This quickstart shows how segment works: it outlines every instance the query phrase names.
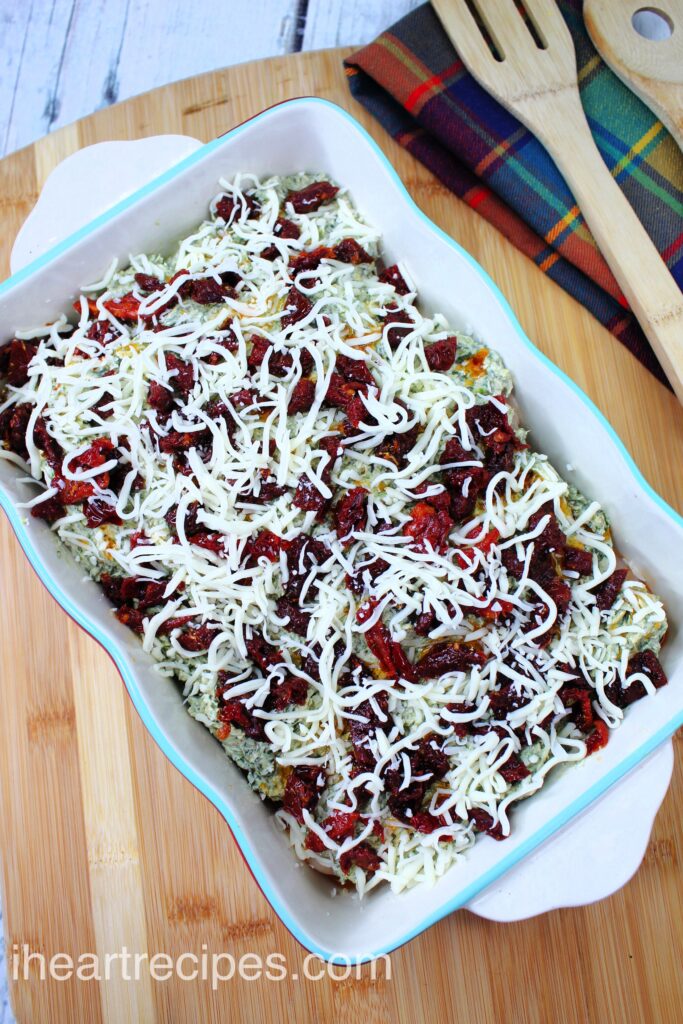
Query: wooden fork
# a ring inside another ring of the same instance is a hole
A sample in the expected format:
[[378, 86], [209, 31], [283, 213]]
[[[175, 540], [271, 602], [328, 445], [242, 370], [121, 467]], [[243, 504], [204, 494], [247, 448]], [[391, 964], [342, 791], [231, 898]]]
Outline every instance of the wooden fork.
[[513, 0], [431, 0], [434, 7], [461, 59], [480, 84], [534, 133], [549, 152], [564, 177], [600, 249], [653, 348], [679, 400], [683, 404], [683, 296], [648, 235], [605, 164], [593, 140], [579, 96], [574, 45], [567, 26], [553, 0], [522, 0], [527, 17], [523, 18]]

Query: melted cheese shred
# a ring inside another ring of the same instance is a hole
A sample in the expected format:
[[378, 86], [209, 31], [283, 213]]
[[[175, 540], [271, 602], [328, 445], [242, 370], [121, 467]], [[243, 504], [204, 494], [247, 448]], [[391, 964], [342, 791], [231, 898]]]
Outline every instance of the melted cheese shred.
[[[47, 489], [26, 506], [56, 494], [52, 471], [33, 434], [40, 415], [67, 456], [63, 477], [93, 483], [97, 496], [114, 505], [121, 524], [90, 528], [80, 505], [70, 505], [52, 528], [91, 577], [105, 573], [165, 582], [164, 605], [145, 612], [142, 641], [164, 675], [181, 681], [190, 712], [219, 738], [259, 793], [280, 801], [289, 774], [299, 766], [319, 766], [324, 784], [317, 806], [296, 816], [282, 808], [276, 814], [298, 856], [364, 892], [386, 881], [396, 891], [440, 877], [475, 842], [473, 811], [485, 812], [505, 836], [512, 804], [538, 790], [554, 767], [586, 757], [586, 744], [558, 694], [576, 668], [594, 685], [593, 710], [612, 728], [624, 713], [605, 696], [610, 682], [626, 683], [628, 658], [637, 649], [656, 649], [667, 625], [661, 602], [640, 581], [628, 579], [609, 612], [598, 611], [594, 591], [617, 567], [608, 525], [596, 502], [567, 501], [568, 487], [545, 456], [521, 445], [511, 467], [494, 475], [466, 523], [454, 523], [445, 552], [415, 545], [404, 531], [415, 503], [442, 493], [440, 457], [449, 438], [459, 437], [473, 469], [483, 465], [485, 437], [471, 433], [466, 410], [489, 400], [512, 417], [510, 376], [497, 355], [461, 334], [455, 364], [447, 373], [429, 369], [426, 346], [456, 334], [442, 316], [421, 313], [413, 290], [402, 296], [379, 278], [374, 263], [355, 265], [328, 258], [295, 280], [312, 307], [295, 325], [282, 327], [294, 278], [288, 259], [298, 253], [353, 237], [376, 260], [380, 241], [343, 192], [314, 212], [296, 213], [286, 196], [315, 177], [260, 180], [246, 173], [220, 186], [235, 205], [229, 224], [215, 211], [169, 255], [133, 255], [124, 270], [113, 263], [99, 280], [83, 288], [74, 324], [63, 318], [48, 327], [17, 332], [38, 346], [26, 384], [6, 387], [0, 411], [22, 402], [33, 406], [26, 433], [27, 463], [8, 451], [0, 455], [22, 465]], [[413, 661], [434, 641], [476, 644], [486, 656], [484, 665], [416, 682], [388, 677], [367, 645], [367, 631], [381, 621]], [[592, 554], [592, 575], [565, 574], [572, 600], [565, 615], [529, 573], [534, 543], [547, 521], [529, 523], [548, 504], [571, 543]], [[300, 607], [310, 615], [306, 636], [292, 632], [275, 607], [292, 571], [284, 552], [245, 567], [246, 545], [262, 529], [290, 541], [304, 530], [326, 545], [330, 554], [313, 566], [303, 563]], [[323, 403], [339, 354], [364, 361], [379, 384], [363, 397], [366, 414], [340, 460], [332, 463], [320, 441], [339, 432], [342, 412]], [[409, 756], [422, 742], [437, 743], [449, 761], [445, 775], [428, 787], [423, 810], [438, 816], [439, 827], [425, 833], [394, 817], [387, 804], [386, 771], [402, 773], [399, 794], [419, 780]], [[292, 505], [294, 491], [303, 476], [328, 500], [361, 486], [369, 492], [367, 523], [342, 544], [330, 520]], [[219, 671], [231, 680], [223, 700], [239, 698], [264, 727], [265, 740], [252, 740], [233, 722], [226, 737], [216, 693]], [[165, 420], [149, 404], [151, 381], [177, 395], [174, 356], [191, 365], [194, 383]], [[308, 699], [277, 711], [263, 707], [271, 688], [291, 674], [307, 679]], [[239, 275], [235, 287], [215, 304], [199, 304], [178, 291], [190, 281], [221, 281], [221, 275]], [[363, 722], [366, 701], [381, 724], [368, 735], [369, 765], [358, 770], [349, 733], [351, 722]], [[180, 617], [215, 627], [208, 650], [190, 651], [181, 644], [183, 625], [165, 631], [165, 622]], [[211, 443], [187, 450], [183, 470], [159, 442], [172, 432], [201, 432]], [[263, 672], [247, 656], [247, 642], [256, 630], [282, 652], [282, 662]], [[117, 458], [86, 470], [77, 460], [102, 435], [121, 448]], [[309, 364], [316, 389], [310, 410], [289, 415], [289, 402]], [[323, 825], [331, 814], [358, 810], [358, 828], [343, 840], [332, 839]], [[384, 439], [419, 428], [400, 465], [376, 451]], [[187, 524], [196, 502], [200, 527], [222, 537], [222, 550], [207, 550], [194, 543]], [[119, 320], [106, 306], [132, 291], [145, 320]], [[490, 695], [511, 683], [520, 707], [496, 719]], [[102, 342], [86, 337], [92, 319], [87, 299], [118, 336]], [[273, 344], [272, 352], [253, 373], [246, 363], [255, 335]], [[381, 864], [373, 873], [353, 864], [353, 849], [362, 843], [375, 851]], [[517, 783], [507, 783], [500, 770], [514, 753], [529, 772]], [[405, 335], [392, 348], [386, 310], [405, 314]], [[511, 547], [524, 565], [520, 579], [507, 573], [502, 558]], [[121, 461], [125, 474], [116, 494], [100, 480]], [[154, 275], [165, 287], [148, 294], [136, 283], [135, 274]], [[415, 616], [430, 612], [434, 622], [427, 638], [414, 633]], [[277, 218], [283, 215], [298, 227], [297, 239], [282, 239]], [[208, 411], [216, 399], [229, 409], [234, 428]], [[259, 392], [255, 404], [245, 406], [234, 397], [247, 387]], [[471, 734], [454, 726], [494, 722], [497, 727]], [[366, 582], [361, 598], [346, 586], [349, 574]], [[376, 604], [361, 625], [357, 607], [370, 596]], [[268, 501], [259, 495], [268, 480], [282, 490]], [[284, 373], [270, 362], [282, 354], [289, 357]], [[494, 620], [481, 613], [502, 607], [509, 613]], [[353, 669], [353, 655], [363, 658], [370, 671]], [[250, 216], [248, 196], [256, 198], [261, 211]], [[175, 533], [165, 517], [176, 507]], [[495, 541], [478, 548], [476, 540], [494, 535]], [[382, 571], [367, 573], [381, 559]]]

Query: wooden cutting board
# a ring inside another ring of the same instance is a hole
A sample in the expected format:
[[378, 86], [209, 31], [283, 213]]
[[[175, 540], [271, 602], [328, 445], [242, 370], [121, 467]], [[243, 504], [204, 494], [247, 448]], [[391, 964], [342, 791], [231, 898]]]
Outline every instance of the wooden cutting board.
[[[56, 953], [169, 952], [283, 953], [297, 978], [278, 982], [231, 980], [214, 992], [209, 984], [176, 980], [127, 982], [115, 968], [110, 982], [30, 980], [13, 985], [14, 1008], [21, 1022], [281, 1021], [361, 1022], [429, 1021], [496, 1022], [674, 1021], [683, 1015], [683, 891], [682, 860], [683, 774], [680, 757], [643, 866], [627, 888], [595, 906], [556, 912], [512, 925], [491, 924], [466, 912], [456, 913], [392, 956], [392, 978], [373, 981], [366, 965], [359, 980], [303, 981], [304, 952], [281, 925], [251, 877], [221, 816], [163, 757], [142, 726], [107, 655], [61, 611], [37, 581], [4, 519], [0, 516], [0, 681], [3, 703], [0, 719], [0, 828], [8, 957], [25, 943], [48, 958]], [[103, 140], [179, 131], [206, 141], [276, 101], [304, 94], [322, 95], [351, 110], [384, 148], [419, 204], [485, 266], [510, 300], [528, 334], [592, 396], [617, 429], [650, 482], [672, 504], [683, 511], [683, 408], [597, 322], [479, 217], [390, 140], [350, 98], [341, 65], [345, 50], [282, 57], [186, 80], [100, 112], [0, 161], [0, 195], [4, 228], [0, 242], [3, 275], [7, 273], [11, 242], [53, 166], [79, 147]]]

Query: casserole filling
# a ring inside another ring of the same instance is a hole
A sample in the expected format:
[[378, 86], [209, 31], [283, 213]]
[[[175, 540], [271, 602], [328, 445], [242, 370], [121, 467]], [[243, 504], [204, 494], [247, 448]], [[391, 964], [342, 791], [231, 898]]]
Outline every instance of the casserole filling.
[[162, 674], [181, 683], [189, 712], [209, 729], [261, 797], [270, 800], [297, 856], [364, 891], [386, 881], [397, 891], [442, 875], [483, 832], [500, 841], [510, 833], [512, 804], [538, 791], [552, 769], [601, 749], [629, 705], [667, 682], [657, 656], [667, 625], [662, 603], [615, 555], [609, 523], [601, 507], [567, 484], [545, 456], [534, 450], [511, 402], [512, 377], [495, 351], [420, 310], [407, 268], [382, 264], [378, 236], [336, 184], [311, 174], [264, 181], [241, 174], [212, 201], [209, 217], [169, 255], [139, 255], [81, 292], [72, 318], [18, 334], [0, 350], [0, 456], [16, 463], [42, 485], [29, 513], [44, 520], [112, 602], [118, 619], [137, 634]]

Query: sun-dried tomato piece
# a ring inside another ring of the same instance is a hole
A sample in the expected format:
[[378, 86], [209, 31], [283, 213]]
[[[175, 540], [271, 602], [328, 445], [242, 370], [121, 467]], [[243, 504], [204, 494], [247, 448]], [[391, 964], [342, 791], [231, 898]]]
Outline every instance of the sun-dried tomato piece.
[[308, 627], [311, 619], [311, 615], [300, 608], [298, 604], [291, 599], [286, 595], [284, 595], [276, 601], [276, 608], [278, 616], [286, 620], [287, 624], [287, 628], [305, 638], [308, 632]]
[[[155, 581], [134, 578], [133, 581], [137, 586], [137, 605], [142, 610], [162, 603], [168, 582], [166, 579]], [[127, 581], [122, 584], [122, 597], [127, 601], [126, 591], [127, 589], [126, 585]]]
[[494, 820], [490, 814], [483, 809], [473, 808], [468, 813], [468, 817], [474, 824], [476, 830], [480, 832], [484, 832], [496, 840], [501, 841], [507, 837], [504, 834], [500, 823], [494, 824]]
[[588, 756], [607, 745], [609, 738], [609, 730], [605, 722], [599, 719], [596, 719], [593, 730], [586, 738], [586, 754]]
[[103, 345], [110, 343], [121, 337], [121, 333], [114, 325], [111, 321], [104, 319], [98, 319], [91, 322], [85, 337], [89, 340], [93, 340]]
[[610, 576], [594, 590], [597, 608], [601, 611], [608, 610], [613, 606], [627, 576], [627, 569], [617, 569]]
[[108, 598], [115, 603], [121, 603], [143, 609], [160, 603], [167, 585], [167, 580], [152, 581], [139, 577], [122, 577], [104, 573], [99, 581]]
[[255, 389], [249, 388], [245, 388], [231, 394], [230, 399], [234, 407], [238, 410], [242, 410], [251, 406], [257, 403], [259, 398], [259, 394]]
[[299, 765], [294, 767], [287, 780], [282, 805], [284, 810], [291, 814], [299, 823], [303, 823], [303, 810], [312, 812], [317, 804], [325, 782], [325, 773], [323, 767]]
[[267, 642], [260, 631], [253, 629], [250, 637], [245, 640], [245, 644], [248, 654], [251, 659], [262, 671], [266, 672], [272, 667], [281, 664], [283, 660], [281, 652], [274, 646]]
[[403, 533], [412, 538], [413, 546], [416, 550], [425, 552], [431, 549], [438, 553], [442, 553], [448, 548], [448, 538], [455, 524], [448, 513], [437, 509], [427, 501], [421, 501], [414, 506], [410, 513], [410, 521], [404, 526]]
[[299, 190], [290, 191], [286, 197], [286, 203], [290, 203], [296, 213], [303, 214], [318, 210], [320, 206], [329, 202], [337, 195], [339, 188], [328, 181], [322, 180], [311, 183]]
[[227, 551], [225, 545], [225, 535], [218, 532], [205, 530], [201, 529], [193, 533], [189, 539], [193, 545], [196, 545], [203, 549], [214, 553], [222, 557], [227, 557]]
[[371, 584], [384, 572], [389, 568], [389, 564], [383, 559], [378, 558], [367, 564], [362, 565], [354, 575], [347, 574], [346, 579], [346, 585], [356, 596], [360, 596], [363, 592], [366, 586], [366, 581], [370, 581]]
[[[298, 239], [301, 233], [299, 227], [290, 220], [280, 215], [277, 219], [273, 228], [273, 233], [280, 238], [284, 240]], [[277, 245], [271, 244], [263, 249], [260, 254], [261, 258], [271, 261], [275, 260], [281, 253]]]
[[306, 849], [316, 853], [322, 853], [325, 849], [325, 844], [316, 833], [311, 830], [309, 830], [306, 837], [304, 845]]
[[379, 273], [378, 277], [381, 282], [393, 285], [393, 286], [398, 295], [405, 295], [409, 293], [410, 289], [404, 279], [398, 268], [395, 264], [386, 268]]
[[[372, 703], [368, 700], [362, 702], [353, 712], [354, 718], [349, 719], [349, 731], [354, 760], [359, 766], [370, 767], [375, 764], [375, 759], [369, 744], [378, 729], [386, 732], [390, 731], [392, 722], [388, 710], [388, 697], [386, 692], [382, 691], [374, 696]], [[373, 704], [379, 709], [379, 715]]]
[[379, 662], [381, 667], [388, 676], [396, 678], [402, 678], [412, 681], [416, 681], [415, 669], [399, 642], [392, 639], [388, 628], [383, 622], [379, 621], [369, 628], [364, 634], [367, 645]]
[[466, 415], [467, 423], [474, 437], [475, 443], [484, 448], [486, 467], [492, 475], [502, 471], [509, 472], [513, 465], [515, 451], [524, 447], [515, 434], [509, 422], [507, 413], [499, 408], [499, 403], [487, 402], [481, 405], [476, 405], [467, 410]]
[[284, 310], [280, 323], [283, 330], [295, 324], [305, 318], [310, 312], [313, 307], [311, 300], [306, 296], [293, 284], [287, 294]]
[[529, 770], [519, 758], [515, 754], [511, 754], [505, 763], [498, 769], [499, 773], [508, 784], [511, 785], [521, 781], [526, 778], [531, 774]]
[[643, 698], [648, 694], [643, 682], [635, 679], [629, 683], [629, 678], [636, 674], [644, 674], [650, 679], [657, 690], [668, 683], [667, 677], [656, 655], [650, 649], [632, 655], [627, 664], [626, 681], [628, 685], [622, 686], [618, 678], [605, 687], [605, 693], [609, 701], [616, 706], [622, 709]]
[[436, 626], [436, 615], [432, 609], [429, 609], [420, 613], [415, 620], [414, 631], [419, 636], [427, 636], [431, 630]]
[[338, 261], [354, 265], [372, 263], [373, 259], [361, 245], [357, 241], [352, 238], [345, 238], [335, 245], [334, 250], [334, 256]]
[[313, 511], [320, 513], [324, 511], [330, 503], [330, 499], [325, 498], [320, 492], [316, 484], [311, 478], [306, 475], [300, 478], [298, 482], [293, 502], [295, 506], [303, 511]]
[[305, 703], [308, 695], [308, 682], [300, 676], [288, 675], [284, 681], [273, 686], [268, 699], [268, 706], [276, 711], [281, 711], [293, 704], [300, 706]]
[[[405, 751], [409, 761], [411, 781], [406, 786], [405, 771], [403, 765], [387, 769], [384, 775], [385, 787], [389, 795], [388, 804], [393, 815], [403, 822], [420, 830], [416, 815], [426, 813], [421, 809], [427, 790], [432, 783], [441, 779], [447, 774], [450, 768], [449, 758], [439, 746], [436, 736], [429, 736], [422, 739], [414, 750]], [[434, 827], [438, 827], [443, 823], [438, 821]]]
[[399, 310], [389, 310], [384, 317], [384, 325], [390, 325], [386, 333], [386, 338], [390, 348], [393, 350], [397, 348], [403, 338], [410, 334], [415, 325], [413, 320], [406, 312]]
[[546, 553], [550, 552], [560, 555], [564, 553], [566, 545], [566, 537], [559, 524], [554, 513], [552, 502], [547, 502], [529, 518], [527, 530], [534, 530], [547, 515], [548, 521], [539, 535], [533, 539], [535, 551]]
[[[408, 454], [416, 443], [420, 430], [420, 426], [417, 422], [407, 430], [388, 434], [380, 441], [375, 450], [376, 454], [381, 458], [391, 461], [399, 468], [403, 468]], [[396, 404], [402, 404], [399, 399]]]
[[498, 403], [488, 401], [482, 404], [474, 405], [466, 411], [466, 420], [476, 443], [483, 444], [488, 447], [506, 445], [515, 438], [514, 432], [508, 421], [508, 414], [500, 408]]
[[147, 400], [150, 406], [160, 412], [168, 412], [172, 408], [174, 401], [174, 397], [173, 390], [157, 381], [151, 380], [148, 389]]
[[143, 622], [144, 616], [142, 611], [138, 609], [124, 605], [115, 610], [115, 614], [118, 620], [132, 630], [132, 631], [142, 635], [144, 631], [144, 627]]
[[354, 383], [376, 387], [376, 382], [365, 358], [354, 359], [341, 353], [336, 356], [336, 361], [335, 370], [342, 377], [344, 381], [349, 381]]
[[441, 455], [439, 461], [442, 466], [447, 466], [454, 463], [458, 463], [476, 461], [476, 453], [472, 450], [466, 450], [463, 445], [459, 437], [454, 435], [448, 438]]
[[183, 649], [192, 652], [200, 652], [208, 649], [216, 635], [217, 630], [221, 628], [215, 623], [208, 622], [196, 627], [191, 627], [184, 630], [178, 638], [178, 642]]
[[322, 826], [330, 838], [340, 843], [354, 835], [355, 829], [360, 817], [359, 812], [346, 812], [335, 810], [323, 821]]
[[299, 533], [288, 545], [286, 551], [286, 558], [288, 573], [288, 578], [284, 586], [286, 593], [291, 597], [300, 595], [302, 587], [312, 568], [317, 565], [325, 563], [331, 554], [330, 549], [322, 542], [304, 533]]
[[358, 606], [355, 616], [356, 622], [359, 624], [363, 624], [371, 618], [378, 605], [377, 599], [370, 597]]
[[218, 337], [209, 339], [218, 346], [221, 351], [213, 351], [201, 357], [201, 361], [206, 364], [215, 366], [220, 364], [226, 359], [225, 352], [234, 353], [239, 352], [239, 342], [231, 326], [232, 321], [229, 317], [221, 327], [221, 331], [226, 332], [224, 337]]
[[348, 874], [351, 868], [355, 866], [369, 874], [374, 874], [381, 866], [381, 859], [374, 849], [366, 842], [362, 842], [341, 854], [339, 858], [339, 864], [340, 868], [344, 874]]
[[[440, 718], [440, 725], [450, 729], [453, 735], [461, 739], [470, 735], [472, 728], [472, 722], [454, 722], [442, 714]], [[473, 707], [470, 703], [458, 702], [447, 704], [444, 710], [456, 714], [464, 714], [472, 711]]]
[[[197, 501], [193, 501], [187, 505], [183, 522], [184, 532], [188, 537], [204, 527], [198, 523], [198, 514], [201, 507]], [[177, 519], [178, 505], [172, 505], [163, 516], [173, 535], [177, 533]]]
[[135, 281], [141, 292], [148, 294], [165, 289], [165, 284], [155, 276], [143, 273], [136, 273], [134, 276]]
[[55, 473], [52, 483], [58, 488], [58, 497], [63, 505], [68, 505], [79, 504], [94, 494], [94, 485], [88, 481], [64, 479], [61, 475]]
[[192, 615], [184, 615], [182, 616], [170, 617], [160, 624], [157, 630], [157, 635], [168, 635], [176, 629], [180, 629], [188, 623], [192, 621], [193, 617]]
[[[82, 469], [87, 470], [101, 466], [106, 462], [111, 460], [115, 454], [115, 446], [109, 438], [101, 437], [94, 440], [87, 450], [83, 452], [72, 460], [71, 469]], [[103, 489], [109, 485], [109, 472], [102, 472], [97, 478], [97, 482]]]
[[209, 428], [205, 428], [200, 430], [181, 432], [173, 430], [166, 435], [159, 438], [159, 451], [165, 454], [171, 454], [182, 451], [187, 451], [194, 448], [197, 448], [210, 441], [211, 437], [211, 432]]
[[353, 487], [346, 493], [334, 508], [333, 515], [336, 531], [339, 537], [343, 541], [349, 542], [354, 531], [363, 531], [367, 523], [368, 491], [362, 487]]
[[88, 449], [72, 460], [72, 468], [88, 469], [103, 465], [107, 461], [112, 457], [115, 447], [110, 438], [104, 437], [100, 437], [92, 441]]
[[54, 495], [31, 507], [30, 511], [32, 517], [42, 519], [50, 524], [55, 522], [62, 518], [66, 513], [64, 506], [57, 495]]
[[571, 546], [567, 546], [564, 551], [563, 566], [564, 570], [576, 572], [581, 576], [591, 576], [593, 569], [593, 557], [592, 552], [588, 550], [584, 550]]
[[471, 668], [484, 665], [488, 659], [484, 651], [473, 645], [463, 644], [450, 641], [442, 641], [433, 645], [418, 659], [415, 668], [418, 678], [436, 678], [448, 672], [461, 671], [466, 671]]
[[581, 731], [587, 733], [593, 728], [595, 717], [592, 705], [591, 691], [587, 688], [566, 684], [559, 690], [559, 696], [566, 708], [570, 709], [572, 719]]
[[299, 227], [293, 222], [282, 216], [278, 216], [273, 229], [274, 234], [283, 239], [298, 239], [301, 233]]
[[511, 682], [507, 682], [502, 684], [498, 690], [490, 690], [488, 694], [491, 708], [494, 717], [501, 718], [514, 711], [529, 704], [531, 698], [524, 695], [515, 684]]
[[100, 576], [99, 583], [108, 599], [113, 603], [118, 605], [122, 603], [124, 599], [122, 591], [124, 582], [126, 578], [119, 576], [114, 576], [108, 573], [104, 573]]
[[232, 413], [224, 402], [219, 399], [211, 399], [204, 407], [203, 411], [210, 420], [215, 421], [222, 421], [227, 425], [229, 434], [234, 430], [236, 423]]
[[287, 488], [277, 484], [276, 479], [266, 468], [259, 471], [259, 488], [257, 494], [255, 489], [248, 494], [243, 496], [242, 500], [254, 504], [263, 505], [275, 500], [286, 493]]
[[445, 339], [435, 342], [430, 345], [425, 347], [425, 357], [430, 370], [437, 372], [445, 372], [451, 369], [455, 361], [457, 345], [457, 337], [450, 337]]
[[[140, 301], [129, 292], [119, 298], [115, 298], [108, 300], [103, 303], [104, 308], [119, 320], [130, 321], [132, 322], [138, 320]], [[93, 300], [89, 300], [89, 306], [94, 315], [98, 314], [97, 305]]]
[[571, 602], [572, 596], [571, 588], [564, 580], [557, 576], [553, 576], [545, 585], [545, 590], [548, 595], [554, 602], [557, 608], [558, 618], [562, 618], [568, 609]]
[[633, 654], [630, 658], [627, 667], [627, 677], [637, 673], [642, 673], [646, 675], [651, 679], [654, 686], [658, 689], [667, 684], [668, 680], [666, 675], [656, 655], [650, 649]]
[[316, 387], [315, 382], [307, 378], [302, 378], [296, 384], [292, 390], [287, 409], [288, 415], [292, 415], [302, 412], [308, 412], [311, 408], [315, 400]]
[[345, 410], [356, 394], [357, 389], [354, 384], [347, 381], [339, 374], [335, 372], [331, 376], [325, 398], [325, 404]]
[[251, 340], [251, 348], [247, 358], [247, 366], [253, 372], [259, 369], [263, 362], [273, 349], [272, 343], [267, 339], [258, 335], [254, 335]]
[[173, 352], [166, 352], [165, 359], [167, 368], [171, 373], [170, 381], [172, 388], [185, 397], [191, 392], [196, 382], [195, 370], [191, 363], [186, 362]]
[[239, 698], [225, 699], [224, 694], [234, 684], [222, 670], [219, 674], [219, 683], [216, 689], [216, 695], [220, 705], [217, 714], [218, 719], [225, 725], [237, 725], [249, 738], [260, 741], [265, 741], [265, 719], [254, 715], [254, 708], [246, 706], [245, 699]]
[[244, 208], [246, 211], [246, 218], [250, 219], [259, 214], [261, 209], [259, 204], [253, 195], [243, 193], [241, 198], [235, 199], [224, 194], [216, 203], [216, 215], [226, 221], [226, 223], [230, 223], [236, 210], [236, 220], [240, 217]]
[[301, 273], [312, 272], [318, 268], [323, 259], [331, 259], [335, 258], [335, 250], [327, 246], [321, 245], [311, 250], [304, 251], [292, 255], [289, 260], [289, 267], [294, 275]]
[[[268, 370], [271, 375], [284, 378], [294, 365], [294, 358], [291, 352], [287, 351], [275, 352], [272, 343], [260, 336], [253, 336], [251, 350], [247, 358], [248, 367], [253, 372], [259, 369], [263, 362], [268, 356]], [[309, 372], [312, 367], [312, 358], [306, 349], [301, 349], [300, 357], [303, 373]]]
[[3, 356], [3, 370], [9, 384], [16, 387], [20, 387], [28, 381], [29, 377], [28, 370], [31, 362], [38, 350], [37, 344], [19, 339], [14, 339], [2, 348]]
[[287, 548], [287, 544], [283, 539], [271, 531], [265, 529], [260, 531], [248, 540], [245, 550], [246, 555], [252, 559], [257, 559], [261, 557], [265, 557], [272, 562], [278, 562], [280, 551]]
[[486, 607], [476, 610], [478, 615], [490, 621], [496, 621], [504, 618], [512, 613], [514, 606], [511, 602], [498, 598], [491, 602]]
[[96, 497], [91, 497], [83, 503], [83, 510], [87, 524], [91, 528], [95, 528], [106, 523], [120, 525], [122, 521], [117, 513], [114, 505], [102, 498]]
[[203, 305], [214, 305], [221, 304], [230, 293], [230, 289], [213, 277], [203, 277], [186, 282], [179, 288], [178, 293], [182, 298]]
[[[20, 403], [6, 409], [0, 416], [0, 438], [8, 449], [23, 458], [28, 459], [28, 451], [26, 445], [26, 435], [30, 418], [34, 407], [29, 403]], [[40, 449], [41, 445], [37, 436], [38, 422], [42, 422], [44, 428], [46, 426], [41, 416], [34, 427], [34, 441]], [[61, 458], [59, 458], [56, 465], [61, 465]], [[48, 463], [52, 464], [48, 457]]]
[[485, 490], [490, 478], [489, 474], [483, 467], [471, 466], [458, 469], [452, 469], [444, 471], [443, 478], [450, 496], [450, 508], [451, 514], [456, 521], [467, 519], [473, 514], [478, 499]]

